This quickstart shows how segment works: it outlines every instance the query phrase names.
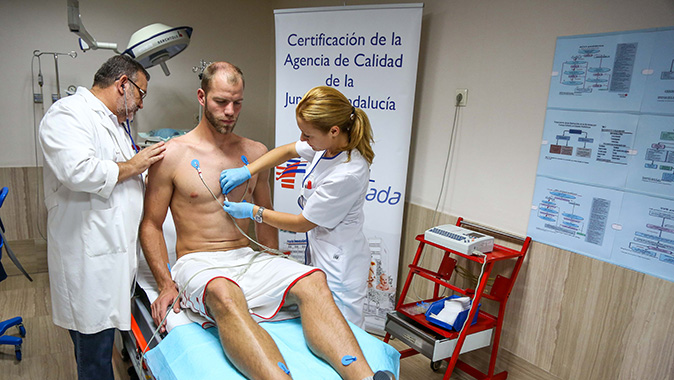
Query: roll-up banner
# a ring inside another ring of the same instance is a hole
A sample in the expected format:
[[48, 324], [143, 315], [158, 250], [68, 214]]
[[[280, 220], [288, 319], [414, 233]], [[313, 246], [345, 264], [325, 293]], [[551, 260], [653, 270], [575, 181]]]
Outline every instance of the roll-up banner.
[[[371, 167], [370, 183], [365, 202], [365, 234], [369, 241], [371, 258], [368, 282], [368, 298], [364, 307], [367, 330], [377, 333], [383, 333], [386, 313], [394, 309], [404, 201], [415, 93], [423, 3], [309, 8], [275, 10], [276, 48], [276, 147], [299, 140], [300, 132], [296, 124], [295, 107], [306, 92], [315, 86], [326, 85], [340, 90], [354, 106], [362, 109], [367, 113], [373, 127], [375, 159]], [[280, 211], [297, 214], [301, 212], [297, 200], [307, 162], [298, 159], [289, 161], [275, 169], [274, 208]], [[307, 235], [281, 230], [279, 248], [290, 251], [293, 257], [303, 261]]]

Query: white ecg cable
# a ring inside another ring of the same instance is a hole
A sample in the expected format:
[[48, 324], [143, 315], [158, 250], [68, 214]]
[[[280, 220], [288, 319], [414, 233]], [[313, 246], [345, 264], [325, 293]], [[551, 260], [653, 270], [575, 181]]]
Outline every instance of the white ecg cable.
[[[480, 273], [475, 290], [475, 292], [471, 298], [471, 306], [469, 310], [463, 325], [459, 331], [457, 337], [461, 335], [466, 328], [472, 324], [472, 320], [467, 320], [471, 312], [475, 306], [474, 299], [477, 292], [477, 289], [480, 285], [484, 271], [487, 261], [487, 255], [480, 251], [475, 250], [472, 254], [474, 255], [478, 255], [482, 257], [482, 264]], [[479, 303], [478, 308], [475, 315], [479, 315]]]
[[[195, 159], [191, 161], [191, 165], [196, 169], [201, 180], [204, 185], [219, 205], [219, 202], [214, 194], [211, 190], [209, 186], [206, 184], [204, 179], [203, 178], [202, 173], [200, 169], [199, 160]], [[228, 198], [226, 194], [223, 194], [225, 199], [225, 201], [229, 202]], [[246, 191], [248, 186], [248, 182], [246, 182]], [[244, 197], [245, 195], [245, 190], [244, 192]]]
[[[244, 232], [239, 226], [235, 218], [228, 214], [227, 215], [231, 218], [239, 232], [244, 235], [247, 239], [269, 253], [281, 256], [285, 258], [291, 258], [283, 252], [279, 250], [268, 247], [260, 243], [253, 239]], [[212, 191], [203, 178], [198, 159], [193, 159], [190, 164], [196, 169], [199, 176], [203, 184], [208, 190], [213, 197], [215, 201], [218, 205], [224, 212], [223, 206]], [[248, 188], [249, 180], [246, 180], [246, 187], [244, 191], [244, 198], [246, 192]], [[242, 156], [243, 162], [247, 162], [246, 156]], [[225, 201], [229, 202], [227, 197], [225, 194]]]

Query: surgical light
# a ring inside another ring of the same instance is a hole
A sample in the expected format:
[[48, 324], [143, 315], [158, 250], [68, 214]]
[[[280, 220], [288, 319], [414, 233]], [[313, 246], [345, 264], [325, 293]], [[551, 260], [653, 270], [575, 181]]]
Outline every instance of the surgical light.
[[132, 35], [126, 50], [120, 53], [116, 43], [99, 42], [88, 33], [82, 24], [78, 0], [68, 0], [67, 4], [68, 12], [68, 23], [70, 30], [80, 37], [79, 43], [82, 51], [102, 49], [114, 50], [118, 54], [127, 54], [147, 68], [157, 65], [161, 66], [166, 76], [170, 75], [166, 61], [181, 52], [188, 46], [192, 32], [192, 28], [187, 26], [173, 28], [163, 24], [157, 23], [149, 25], [139, 30]]
[[173, 28], [163, 24], [156, 23], [147, 26], [139, 30], [132, 35], [128, 47], [124, 52], [134, 58], [146, 68], [159, 64], [166, 75], [171, 75], [165, 62], [185, 49], [189, 45], [192, 28], [185, 26]]

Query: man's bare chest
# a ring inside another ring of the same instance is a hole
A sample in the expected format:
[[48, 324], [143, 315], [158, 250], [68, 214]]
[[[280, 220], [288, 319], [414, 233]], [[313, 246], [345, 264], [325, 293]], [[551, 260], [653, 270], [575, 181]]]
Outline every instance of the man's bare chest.
[[[225, 169], [244, 166], [239, 157], [238, 160], [229, 156], [221, 155], [206, 155], [192, 154], [181, 161], [175, 171], [174, 180], [174, 195], [190, 203], [196, 203], [211, 202], [216, 198], [221, 204], [224, 198], [221, 192], [220, 184], [219, 180], [221, 171]], [[247, 186], [250, 193], [252, 184], [247, 183], [234, 189], [228, 196], [228, 200], [233, 201], [241, 201], [244, 197], [244, 191]]]

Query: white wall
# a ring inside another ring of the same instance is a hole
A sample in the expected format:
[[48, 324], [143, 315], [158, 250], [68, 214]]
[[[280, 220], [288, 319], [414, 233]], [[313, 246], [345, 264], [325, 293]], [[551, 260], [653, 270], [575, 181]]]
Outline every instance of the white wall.
[[[525, 234], [531, 203], [556, 38], [560, 36], [633, 30], [674, 25], [674, 0], [569, 0], [561, 1], [539, 0], [430, 0], [425, 3], [407, 196], [407, 201], [433, 209], [438, 198], [454, 112], [453, 105], [456, 88], [468, 88], [468, 106], [461, 110], [458, 133], [445, 197], [441, 203], [441, 211], [518, 234]], [[159, 21], [172, 26], [187, 25], [194, 27], [193, 41], [185, 52], [168, 62], [173, 75], [165, 78], [159, 68], [151, 68], [150, 94], [138, 118], [139, 130], [165, 127], [184, 128], [192, 125], [198, 107], [194, 95], [199, 82], [190, 69], [201, 60], [229, 60], [241, 66], [247, 77], [246, 101], [237, 132], [273, 145], [274, 42], [273, 9], [305, 7], [410, 2], [393, 0], [343, 1], [314, 0], [238, 1], [195, 0], [190, 2], [181, 1], [80, 0], [80, 8], [85, 26], [97, 40], [117, 42], [124, 48], [132, 32], [147, 24]], [[0, 4], [0, 50], [4, 54], [0, 64], [5, 90], [0, 97], [0, 167], [29, 166], [34, 165], [30, 61], [34, 49], [68, 51], [76, 49], [76, 36], [67, 30], [66, 0], [5, 1]], [[95, 70], [110, 52], [96, 51], [80, 54], [76, 60], [61, 58], [61, 83], [90, 85]], [[53, 62], [45, 57], [42, 68], [49, 80], [53, 72]]]
[[[440, 205], [440, 211], [525, 236], [532, 198], [556, 40], [558, 36], [624, 31], [674, 25], [674, 0], [562, 0], [514, 0], [492, 1], [431, 0], [425, 2], [422, 29], [420, 59], [407, 192], [407, 201], [434, 210], [439, 195], [454, 113], [455, 88], [468, 88], [468, 105], [460, 111], [458, 132], [446, 190]], [[274, 2], [279, 8], [409, 2], [413, 1], [319, 1], [283, 0]]]
[[461, 110], [458, 134], [451, 169], [447, 197], [441, 207], [445, 212], [523, 235], [526, 231], [532, 198], [556, 40], [558, 36], [621, 31], [674, 25], [674, 2], [670, 0], [615, 1], [587, 0], [552, 1], [546, 0], [510, 0], [506, 1], [427, 1], [422, 36], [422, 46], [416, 119], [408, 191], [410, 202], [431, 208], [436, 205], [449, 136], [456, 88], [468, 88], [468, 105]]
[[[194, 28], [190, 45], [182, 53], [167, 62], [171, 75], [166, 77], [159, 66], [148, 69], [151, 75], [147, 97], [135, 123], [137, 130], [144, 131], [160, 128], [188, 129], [195, 125], [199, 107], [195, 96], [200, 81], [191, 68], [199, 65], [200, 61], [228, 60], [241, 67], [246, 78], [245, 106], [236, 129], [240, 134], [272, 144], [274, 135], [272, 98], [273, 68], [273, 16], [270, 5], [265, 1], [214, 1], [202, 0], [184, 1], [80, 0], [80, 13], [85, 27], [97, 41], [117, 43], [120, 50], [126, 49], [130, 37], [137, 30], [147, 25], [158, 22], [174, 27], [189, 26]], [[0, 66], [3, 78], [4, 90], [0, 96], [0, 167], [22, 167], [35, 165], [31, 79], [31, 61], [34, 50], [68, 52], [74, 49], [78, 54], [77, 58], [59, 57], [59, 67], [62, 95], [69, 85], [90, 87], [96, 70], [108, 58], [114, 54], [112, 50], [80, 51], [77, 36], [69, 31], [67, 20], [67, 0], [2, 0], [0, 4], [0, 51], [2, 55]], [[41, 60], [45, 84], [45, 110], [52, 104], [50, 93], [56, 93], [54, 61], [51, 56], [42, 55]], [[37, 115], [41, 118], [42, 110], [36, 106]], [[40, 90], [35, 83], [35, 92]]]

